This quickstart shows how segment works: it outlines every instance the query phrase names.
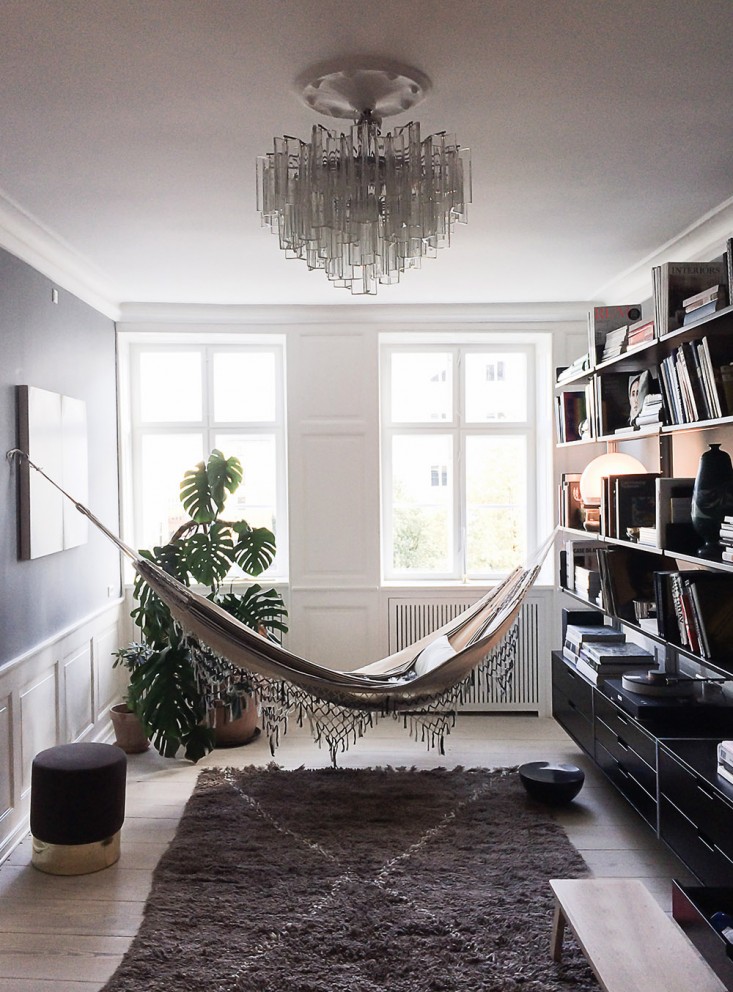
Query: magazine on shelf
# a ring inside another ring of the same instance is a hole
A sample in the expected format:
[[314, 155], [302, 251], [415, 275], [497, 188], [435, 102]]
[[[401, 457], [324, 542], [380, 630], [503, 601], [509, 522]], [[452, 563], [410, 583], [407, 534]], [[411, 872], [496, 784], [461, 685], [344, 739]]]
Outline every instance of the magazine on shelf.
[[641, 304], [625, 304], [623, 305], [594, 307], [588, 314], [588, 352], [592, 366], [596, 364], [600, 359], [608, 333], [636, 322], [642, 317]]
[[717, 284], [728, 285], [728, 260], [727, 253], [709, 262], [698, 261], [676, 262], [667, 262], [652, 269], [654, 316], [658, 336], [663, 337], [682, 326], [684, 318], [684, 300]]
[[581, 656], [587, 660], [592, 666], [610, 665], [655, 663], [655, 658], [653, 652], [633, 642], [625, 641], [621, 643], [607, 643], [589, 642], [583, 645]]

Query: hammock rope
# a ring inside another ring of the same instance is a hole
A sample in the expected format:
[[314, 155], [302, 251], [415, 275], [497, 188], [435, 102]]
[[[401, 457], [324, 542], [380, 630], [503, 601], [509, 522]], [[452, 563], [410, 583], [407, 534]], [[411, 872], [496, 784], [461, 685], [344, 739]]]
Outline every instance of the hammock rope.
[[[19, 448], [7, 452], [7, 460], [22, 459], [61, 493], [132, 562], [133, 567], [163, 601], [188, 638], [194, 665], [205, 682], [205, 654], [208, 649], [235, 669], [244, 669], [253, 683], [264, 730], [273, 752], [287, 728], [289, 716], [294, 715], [300, 724], [309, 719], [315, 741], [328, 747], [333, 765], [338, 751], [342, 751], [385, 716], [400, 720], [415, 739], [420, 739], [444, 753], [444, 737], [455, 723], [456, 710], [467, 690], [479, 680], [498, 687], [505, 697], [511, 687], [517, 648], [517, 626], [521, 607], [555, 538], [555, 531], [525, 567], [517, 567], [505, 579], [466, 610], [430, 634], [387, 658], [353, 669], [335, 670], [295, 655], [275, 641], [252, 630], [210, 600], [186, 586], [126, 544], [83, 505], [44, 472]], [[440, 640], [442, 653], [434, 660], [421, 664], [424, 650]], [[198, 642], [206, 646], [199, 652]]]

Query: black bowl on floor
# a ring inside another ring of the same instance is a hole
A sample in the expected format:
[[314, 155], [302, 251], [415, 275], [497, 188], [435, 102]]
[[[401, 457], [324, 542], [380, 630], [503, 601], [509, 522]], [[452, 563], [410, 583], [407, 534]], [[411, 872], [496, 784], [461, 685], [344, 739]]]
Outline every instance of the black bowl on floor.
[[578, 767], [568, 764], [555, 764], [545, 761], [538, 761], [524, 764], [518, 768], [520, 778], [528, 794], [534, 799], [550, 805], [559, 805], [571, 802], [581, 789], [584, 781], [584, 772]]

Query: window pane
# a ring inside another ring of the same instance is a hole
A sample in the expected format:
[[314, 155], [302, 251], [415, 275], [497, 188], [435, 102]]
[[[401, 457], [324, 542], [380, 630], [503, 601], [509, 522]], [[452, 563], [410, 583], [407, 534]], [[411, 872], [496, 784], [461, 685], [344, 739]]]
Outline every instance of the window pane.
[[215, 352], [213, 362], [214, 417], [217, 422], [274, 422], [276, 415], [276, 374], [275, 357], [272, 353], [262, 352], [243, 353]]
[[171, 423], [176, 422], [201, 422], [202, 415], [201, 353], [197, 352], [145, 352], [140, 353], [140, 417], [143, 422]]
[[453, 393], [452, 388], [453, 362], [451, 353], [425, 352], [408, 354], [394, 353], [391, 357], [391, 409], [392, 421], [398, 423], [415, 422], [452, 422]]
[[527, 417], [527, 360], [524, 353], [487, 352], [468, 352], [465, 357], [465, 392], [466, 418], [467, 422], [525, 421]]
[[508, 571], [525, 560], [527, 539], [526, 528], [527, 513], [526, 509], [527, 461], [526, 438], [520, 437], [470, 437], [466, 439], [467, 545], [467, 574], [474, 576]]
[[243, 480], [236, 492], [228, 497], [223, 514], [224, 518], [230, 520], [244, 519], [253, 527], [264, 526], [276, 532], [276, 478], [277, 472], [275, 435], [244, 435], [226, 434], [216, 436], [216, 445], [227, 458], [234, 456], [240, 460], [243, 470]]
[[149, 548], [166, 543], [178, 527], [188, 519], [179, 498], [179, 486], [185, 472], [203, 459], [203, 441], [200, 434], [167, 434], [163, 435], [146, 435], [142, 436], [140, 475], [137, 482], [139, 488], [142, 525], [141, 547]]
[[418, 436], [394, 436], [392, 451], [392, 510], [393, 532], [392, 562], [394, 570], [444, 573], [452, 571], [453, 543], [452, 539], [453, 489], [452, 439], [446, 435]]

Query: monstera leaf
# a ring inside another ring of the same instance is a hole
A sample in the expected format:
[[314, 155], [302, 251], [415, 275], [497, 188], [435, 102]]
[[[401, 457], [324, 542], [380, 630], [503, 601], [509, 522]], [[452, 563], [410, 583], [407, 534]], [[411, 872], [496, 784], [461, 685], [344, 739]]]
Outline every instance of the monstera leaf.
[[208, 587], [217, 587], [226, 576], [232, 566], [234, 545], [230, 527], [216, 521], [203, 531], [195, 534], [183, 542], [186, 568], [194, 580]]
[[221, 451], [214, 449], [211, 453], [207, 462], [199, 462], [195, 468], [186, 472], [180, 486], [180, 498], [184, 508], [194, 522], [202, 524], [214, 522], [224, 506], [227, 494], [236, 491], [242, 479], [242, 465], [236, 457], [225, 458]]
[[147, 734], [160, 754], [166, 757], [174, 757], [180, 747], [184, 746], [186, 759], [196, 762], [213, 748], [213, 730], [200, 724], [205, 714], [191, 662], [189, 649], [180, 644], [152, 652], [131, 683], [129, 690], [131, 707], [139, 716]]
[[239, 539], [233, 549], [234, 561], [249, 575], [259, 575], [272, 563], [276, 550], [275, 535], [268, 529], [263, 527], [257, 528], [251, 528], [244, 520], [231, 525]]
[[255, 630], [263, 626], [269, 629], [287, 632], [287, 626], [284, 621], [287, 616], [287, 610], [280, 595], [274, 589], [264, 590], [257, 584], [252, 584], [243, 595], [229, 594], [215, 597], [215, 602], [245, 625]]
[[[131, 616], [140, 628], [143, 639], [149, 645], [160, 648], [165, 647], [175, 635], [174, 625], [169, 609], [139, 574], [134, 582], [134, 593], [138, 604], [131, 612]], [[168, 544], [163, 546], [155, 547], [152, 552], [145, 550], [140, 551], [141, 557], [156, 564], [188, 586], [189, 582], [182, 547], [178, 544]]]

